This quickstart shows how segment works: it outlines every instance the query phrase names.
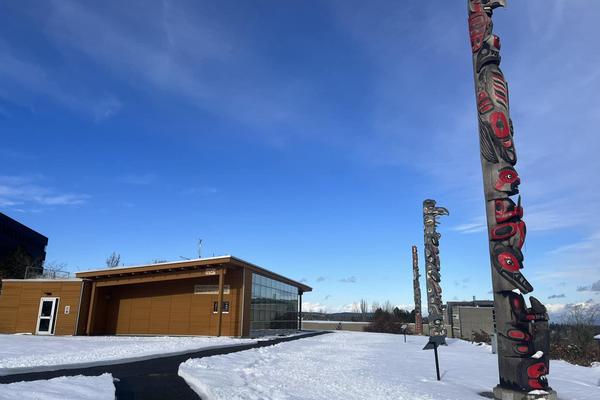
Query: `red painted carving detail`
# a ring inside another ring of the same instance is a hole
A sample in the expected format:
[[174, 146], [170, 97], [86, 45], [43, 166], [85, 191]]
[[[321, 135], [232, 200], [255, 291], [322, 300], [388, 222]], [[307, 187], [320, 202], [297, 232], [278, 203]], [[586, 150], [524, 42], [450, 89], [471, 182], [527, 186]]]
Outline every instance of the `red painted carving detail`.
[[480, 5], [476, 5], [473, 11], [469, 17], [469, 25], [470, 35], [472, 50], [474, 53], [480, 50], [489, 27], [490, 19], [486, 13], [485, 13]]
[[523, 208], [519, 205], [515, 204], [511, 199], [499, 199], [495, 201], [495, 219], [497, 223], [505, 222], [514, 218], [518, 218], [519, 219], [523, 217]]
[[487, 93], [483, 90], [478, 93], [478, 109], [481, 114], [484, 114], [490, 112], [494, 107], [492, 102]]
[[491, 120], [493, 131], [496, 137], [500, 139], [504, 139], [509, 138], [510, 134], [510, 129], [506, 115], [502, 112], [496, 112], [491, 115]]

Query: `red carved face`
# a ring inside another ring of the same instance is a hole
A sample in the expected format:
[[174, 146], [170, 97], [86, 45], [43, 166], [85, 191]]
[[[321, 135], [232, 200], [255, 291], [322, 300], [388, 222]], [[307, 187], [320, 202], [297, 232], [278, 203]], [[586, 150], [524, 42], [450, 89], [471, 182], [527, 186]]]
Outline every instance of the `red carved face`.
[[519, 219], [523, 217], [523, 208], [515, 203], [510, 199], [501, 199], [495, 200], [495, 218], [497, 223], [505, 222], [513, 218], [519, 218]]
[[503, 278], [515, 288], [519, 289], [522, 293], [528, 293], [532, 291], [533, 287], [521, 273], [523, 257], [521, 252], [518, 248], [505, 246], [498, 244], [493, 249], [493, 256], [492, 258], [495, 269]]
[[547, 381], [546, 377], [548, 370], [544, 362], [539, 362], [532, 365], [527, 368], [527, 373], [529, 386], [534, 389], [543, 389], [547, 387]]
[[494, 186], [496, 190], [507, 193], [511, 195], [518, 193], [518, 187], [520, 183], [520, 179], [515, 169], [511, 167], [504, 167], [498, 171], [498, 178]]
[[501, 268], [507, 271], [512, 272], [517, 272], [521, 267], [520, 263], [516, 256], [509, 252], [502, 252], [496, 256], [497, 263], [501, 266]]
[[495, 241], [512, 239], [509, 244], [517, 246], [520, 250], [522, 247], [525, 239], [526, 231], [526, 227], [524, 221], [519, 221], [515, 222], [510, 222], [499, 225], [493, 228], [490, 233], [491, 239]]

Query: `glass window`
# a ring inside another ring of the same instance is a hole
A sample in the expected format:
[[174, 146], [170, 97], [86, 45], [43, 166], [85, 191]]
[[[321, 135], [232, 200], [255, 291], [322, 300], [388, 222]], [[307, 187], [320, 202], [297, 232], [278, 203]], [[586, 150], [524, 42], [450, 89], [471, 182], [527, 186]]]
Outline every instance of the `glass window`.
[[251, 325], [250, 334], [253, 336], [269, 334], [275, 334], [287, 330], [296, 330], [298, 323], [297, 318], [298, 303], [297, 288], [291, 285], [256, 274], [253, 274], [252, 281]]
[[39, 324], [38, 331], [43, 332], [47, 332], [49, 331], [50, 319], [46, 318], [42, 318], [39, 320]]
[[42, 308], [40, 316], [47, 317], [48, 317], [51, 315], [53, 304], [54, 306], [54, 301], [43, 301], [42, 306]]

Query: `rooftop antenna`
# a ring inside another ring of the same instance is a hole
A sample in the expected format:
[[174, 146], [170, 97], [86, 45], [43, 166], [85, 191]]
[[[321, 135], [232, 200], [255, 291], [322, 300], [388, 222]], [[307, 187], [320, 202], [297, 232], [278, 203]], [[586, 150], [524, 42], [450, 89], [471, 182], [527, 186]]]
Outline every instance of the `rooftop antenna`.
[[201, 239], [199, 239], [198, 242], [198, 257], [199, 259], [203, 257], [201, 255], [202, 251], [202, 244], [203, 240]]

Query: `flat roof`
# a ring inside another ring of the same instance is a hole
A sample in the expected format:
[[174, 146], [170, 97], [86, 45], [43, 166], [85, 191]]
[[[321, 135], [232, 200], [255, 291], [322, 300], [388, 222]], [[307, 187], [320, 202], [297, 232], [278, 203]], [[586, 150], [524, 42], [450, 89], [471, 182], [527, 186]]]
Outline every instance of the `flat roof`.
[[312, 288], [306, 285], [241, 259], [230, 255], [211, 257], [169, 262], [131, 266], [123, 266], [119, 267], [98, 269], [79, 272], [75, 274], [77, 278], [99, 279], [138, 273], [155, 272], [167, 272], [174, 269], [189, 269], [199, 267], [211, 267], [223, 264], [228, 264], [250, 269], [254, 272], [265, 275], [280, 281], [287, 283], [300, 289], [304, 292], [312, 291]]

